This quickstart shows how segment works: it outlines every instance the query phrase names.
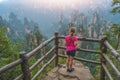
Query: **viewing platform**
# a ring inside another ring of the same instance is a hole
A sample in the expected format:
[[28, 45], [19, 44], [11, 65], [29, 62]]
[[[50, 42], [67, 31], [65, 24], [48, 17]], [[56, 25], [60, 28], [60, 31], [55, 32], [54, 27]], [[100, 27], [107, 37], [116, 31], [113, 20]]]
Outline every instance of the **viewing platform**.
[[74, 69], [76, 69], [72, 72], [67, 72], [66, 69], [66, 65], [64, 64], [58, 66], [53, 69], [49, 72], [47, 74], [45, 78], [41, 80], [95, 80], [91, 74], [89, 68], [85, 66], [81, 63], [78, 61], [74, 61], [73, 66]]

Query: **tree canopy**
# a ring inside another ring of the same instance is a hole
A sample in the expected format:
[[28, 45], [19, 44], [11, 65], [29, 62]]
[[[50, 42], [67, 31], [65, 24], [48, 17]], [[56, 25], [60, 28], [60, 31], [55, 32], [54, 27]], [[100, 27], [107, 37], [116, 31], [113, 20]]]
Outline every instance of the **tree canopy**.
[[114, 8], [112, 9], [112, 13], [120, 13], [120, 0], [113, 0], [112, 5]]

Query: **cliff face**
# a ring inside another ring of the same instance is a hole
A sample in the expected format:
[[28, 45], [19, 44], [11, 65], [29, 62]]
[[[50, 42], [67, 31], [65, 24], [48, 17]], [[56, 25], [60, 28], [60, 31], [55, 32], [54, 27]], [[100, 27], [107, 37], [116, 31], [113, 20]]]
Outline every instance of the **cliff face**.
[[72, 72], [68, 72], [66, 71], [66, 67], [67, 66], [63, 65], [56, 67], [53, 69], [48, 73], [47, 74], [45, 78], [41, 80], [95, 80], [92, 75], [91, 75], [89, 70], [88, 67], [84, 66], [84, 65], [77, 61], [74, 61], [73, 67], [76, 69]]

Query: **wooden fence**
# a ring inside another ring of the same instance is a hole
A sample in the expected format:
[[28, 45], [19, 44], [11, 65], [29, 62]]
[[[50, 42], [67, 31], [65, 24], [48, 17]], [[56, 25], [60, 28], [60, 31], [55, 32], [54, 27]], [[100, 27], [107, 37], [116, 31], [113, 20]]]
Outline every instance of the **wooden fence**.
[[[20, 58], [17, 60], [0, 68], [0, 75], [5, 73], [6, 71], [15, 67], [18, 65], [21, 65], [22, 74], [15, 78], [14, 80], [36, 80], [36, 79], [50, 63], [54, 60], [55, 60], [55, 65], [56, 67], [59, 63], [59, 57], [67, 58], [65, 57], [67, 56], [58, 54], [58, 49], [65, 49], [65, 47], [63, 46], [59, 46], [59, 39], [64, 39], [65, 37], [58, 36], [58, 33], [55, 33], [55, 35], [49, 39], [40, 44], [40, 45], [30, 52], [29, 53], [21, 52], [20, 54]], [[100, 45], [100, 49], [99, 51], [93, 50], [84, 49], [80, 48], [77, 48], [77, 51], [87, 52], [91, 53], [98, 54], [101, 56], [101, 60], [99, 62], [97, 61], [89, 60], [81, 58], [74, 57], [76, 58], [73, 59], [80, 61], [91, 63], [97, 64], [101, 66], [100, 76], [100, 80], [105, 80], [105, 76], [107, 75], [110, 80], [114, 80], [113, 79], [109, 71], [106, 66], [106, 63], [109, 63], [111, 68], [113, 69], [115, 73], [118, 77], [120, 80], [120, 73], [119, 71], [113, 63], [106, 54], [107, 54], [107, 49], [109, 49], [114, 57], [116, 57], [117, 60], [120, 61], [120, 56], [112, 47], [107, 40], [106, 36], [101, 39], [85, 38], [78, 38], [79, 41], [87, 41], [95, 43], [94, 42], [101, 44]], [[31, 66], [29, 66], [28, 61], [33, 55], [35, 55], [36, 52], [46, 46], [50, 43], [52, 43], [50, 42], [54, 41], [55, 46], [54, 46], [43, 56], [39, 59]], [[33, 77], [31, 77], [30, 72], [35, 68], [47, 57], [49, 57], [47, 56], [53, 52], [54, 50], [55, 52], [55, 53], [53, 57], [45, 64], [43, 66]]]

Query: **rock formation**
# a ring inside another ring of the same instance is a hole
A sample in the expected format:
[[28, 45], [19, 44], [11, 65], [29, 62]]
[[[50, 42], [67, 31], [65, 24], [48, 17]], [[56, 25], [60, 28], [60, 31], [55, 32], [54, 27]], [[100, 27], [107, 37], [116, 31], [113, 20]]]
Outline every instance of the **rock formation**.
[[74, 62], [73, 66], [75, 70], [72, 72], [68, 72], [66, 71], [66, 67], [67, 66], [63, 65], [56, 67], [53, 69], [48, 73], [47, 74], [45, 78], [41, 80], [95, 80], [92, 75], [91, 75], [89, 70], [88, 67], [84, 66], [84, 65], [77, 61], [74, 61]]

